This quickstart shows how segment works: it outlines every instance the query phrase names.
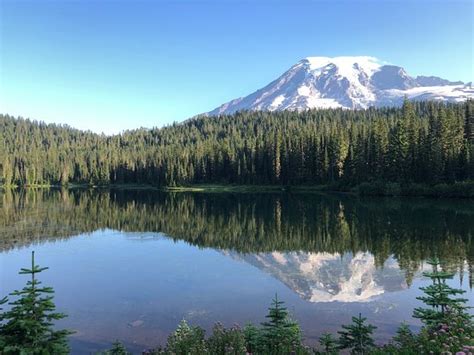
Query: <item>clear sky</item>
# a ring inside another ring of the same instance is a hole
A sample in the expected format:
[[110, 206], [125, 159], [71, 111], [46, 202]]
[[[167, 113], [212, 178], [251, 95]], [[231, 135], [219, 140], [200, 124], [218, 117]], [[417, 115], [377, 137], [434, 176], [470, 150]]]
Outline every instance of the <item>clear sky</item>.
[[231, 99], [248, 94], [270, 82], [299, 60], [308, 56], [368, 55], [403, 67], [412, 75], [435, 75], [453, 80], [474, 81], [473, 66], [473, 1], [438, 0], [297, 1], [232, 0], [118, 1], [0, 0], [0, 112], [52, 122], [65, 123], [78, 128], [110, 133], [132, 128], [162, 126], [210, 110]]

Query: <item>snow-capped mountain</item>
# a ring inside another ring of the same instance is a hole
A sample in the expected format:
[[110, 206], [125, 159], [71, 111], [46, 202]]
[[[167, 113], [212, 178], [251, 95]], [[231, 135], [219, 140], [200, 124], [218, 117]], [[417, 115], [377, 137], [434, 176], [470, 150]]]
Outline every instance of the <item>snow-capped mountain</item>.
[[474, 98], [474, 89], [471, 83], [465, 84], [459, 81], [453, 82], [435, 76], [422, 76], [412, 77], [403, 68], [385, 63], [373, 57], [361, 56], [330, 57], [308, 57], [294, 65], [277, 79], [261, 89], [245, 97], [230, 101], [207, 113], [209, 115], [227, 114], [242, 110], [296, 110], [300, 111], [312, 108], [350, 108], [363, 109], [372, 106], [396, 106], [401, 104], [405, 96], [414, 100], [440, 100], [454, 102], [462, 101], [468, 98]]
[[401, 290], [408, 287], [403, 272], [393, 258], [388, 259], [383, 268], [376, 268], [373, 254], [361, 252], [354, 254], [350, 253], [340, 254], [297, 252], [282, 253], [278, 252], [253, 254], [241, 254], [229, 252], [229, 256], [235, 259], [244, 261], [272, 275], [290, 288], [302, 298], [311, 302], [367, 302], [384, 293]]

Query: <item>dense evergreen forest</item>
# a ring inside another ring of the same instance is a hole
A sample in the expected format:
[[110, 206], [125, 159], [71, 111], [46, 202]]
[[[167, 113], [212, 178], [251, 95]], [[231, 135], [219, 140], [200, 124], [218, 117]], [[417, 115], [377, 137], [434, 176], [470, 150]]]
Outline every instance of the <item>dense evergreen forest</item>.
[[405, 101], [403, 108], [385, 108], [362, 110], [329, 109], [300, 112], [240, 112], [230, 116], [200, 117], [159, 129], [139, 129], [112, 136], [100, 135], [59, 125], [51, 125], [0, 114], [0, 185], [34, 185], [80, 183], [92, 184], [127, 183], [150, 184], [158, 186], [171, 186], [202, 183], [269, 184], [297, 185], [304, 184], [334, 184], [353, 186], [366, 182], [423, 183], [430, 184], [449, 183], [474, 179], [474, 103], [450, 104]]

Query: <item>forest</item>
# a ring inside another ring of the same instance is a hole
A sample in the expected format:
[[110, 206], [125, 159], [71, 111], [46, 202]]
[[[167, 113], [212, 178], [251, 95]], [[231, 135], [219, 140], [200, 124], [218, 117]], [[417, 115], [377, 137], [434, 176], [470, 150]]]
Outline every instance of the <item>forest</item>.
[[133, 130], [110, 136], [74, 129], [68, 126], [49, 124], [0, 114], [0, 184], [6, 186], [25, 186], [78, 184], [97, 185], [120, 184], [144, 184], [156, 186], [183, 186], [202, 183], [280, 185], [288, 186], [305, 185], [328, 185], [348, 188], [366, 183], [382, 183], [395, 189], [411, 184], [449, 184], [472, 181], [474, 177], [474, 102], [447, 104], [436, 102], [411, 102], [406, 100], [401, 108], [372, 108], [364, 110], [323, 109], [300, 112], [244, 112], [216, 117], [199, 117], [161, 128]]

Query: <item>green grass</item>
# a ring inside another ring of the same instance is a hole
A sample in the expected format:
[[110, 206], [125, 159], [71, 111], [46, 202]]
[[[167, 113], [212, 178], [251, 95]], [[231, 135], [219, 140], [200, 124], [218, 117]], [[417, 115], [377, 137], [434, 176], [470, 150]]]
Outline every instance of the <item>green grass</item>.
[[165, 187], [161, 190], [172, 192], [195, 192], [218, 193], [246, 193], [269, 192], [278, 192], [285, 191], [285, 187], [281, 186], [265, 185], [231, 185], [209, 184], [204, 184], [200, 185], [180, 186]]
[[[66, 186], [56, 185], [34, 185], [24, 186], [27, 188], [37, 188], [102, 189], [145, 190], [153, 190], [171, 192], [189, 192], [212, 193], [276, 193], [281, 192], [304, 193], [336, 193], [351, 194], [363, 196], [411, 196], [445, 198], [474, 198], [474, 181], [467, 181], [450, 184], [442, 184], [432, 185], [411, 183], [411, 184], [402, 185], [398, 183], [389, 183], [381, 181], [367, 183], [363, 183], [355, 187], [345, 187], [341, 185], [301, 185], [295, 186], [273, 185], [244, 185], [222, 184], [201, 184], [182, 186], [176, 186], [160, 187], [148, 184], [112, 184], [96, 185], [71, 183]], [[18, 188], [20, 187], [15, 185], [5, 186], [0, 185], [1, 189]]]

